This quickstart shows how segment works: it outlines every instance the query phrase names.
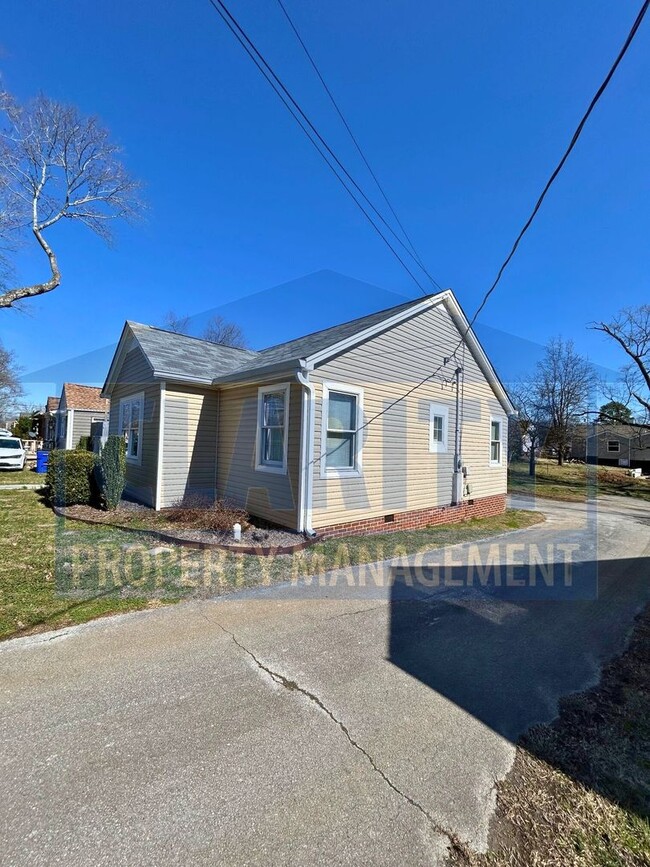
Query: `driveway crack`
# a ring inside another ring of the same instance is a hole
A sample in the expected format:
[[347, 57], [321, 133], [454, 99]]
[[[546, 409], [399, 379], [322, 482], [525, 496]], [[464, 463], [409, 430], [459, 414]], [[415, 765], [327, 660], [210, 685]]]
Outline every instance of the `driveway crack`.
[[252, 660], [257, 667], [266, 674], [277, 684], [291, 692], [298, 692], [315, 705], [338, 727], [352, 747], [362, 754], [373, 770], [391, 790], [424, 816], [432, 827], [434, 831], [448, 839], [451, 849], [466, 859], [470, 857], [470, 852], [464, 843], [452, 832], [442, 827], [431, 813], [420, 803], [397, 786], [381, 768], [371, 754], [353, 737], [348, 728], [325, 704], [319, 696], [279, 672], [272, 669], [258, 658], [254, 653], [239, 640], [235, 634], [220, 623], [209, 618], [204, 618], [218, 627], [229, 636], [235, 645]]

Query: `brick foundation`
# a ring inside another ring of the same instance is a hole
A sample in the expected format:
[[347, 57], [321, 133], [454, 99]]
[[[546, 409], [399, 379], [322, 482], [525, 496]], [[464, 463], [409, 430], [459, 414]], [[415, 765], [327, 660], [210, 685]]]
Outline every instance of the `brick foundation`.
[[504, 513], [506, 505], [506, 494], [501, 494], [479, 499], [465, 501], [461, 504], [422, 509], [394, 514], [392, 521], [386, 521], [386, 515], [316, 528], [319, 537], [325, 539], [353, 535], [361, 535], [408, 530], [422, 529], [428, 526], [460, 522], [469, 518], [489, 517]]

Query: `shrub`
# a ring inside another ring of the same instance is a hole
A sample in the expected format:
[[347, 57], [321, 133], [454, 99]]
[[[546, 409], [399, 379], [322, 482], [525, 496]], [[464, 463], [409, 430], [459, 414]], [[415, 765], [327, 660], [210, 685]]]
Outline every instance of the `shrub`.
[[124, 439], [117, 435], [110, 435], [100, 453], [98, 461], [98, 480], [103, 502], [107, 510], [115, 510], [119, 504], [126, 483], [126, 451]]
[[92, 451], [92, 436], [81, 436], [75, 450], [82, 451]]
[[242, 508], [233, 505], [223, 500], [213, 501], [207, 497], [196, 494], [189, 494], [170, 507], [161, 511], [160, 515], [165, 520], [191, 528], [218, 531], [231, 531], [234, 523], [239, 523], [243, 530], [250, 526], [248, 513]]
[[93, 483], [95, 456], [89, 452], [80, 451], [52, 450], [49, 455], [46, 483], [50, 500], [54, 505], [63, 506], [79, 504], [88, 505], [93, 501], [95, 490]]

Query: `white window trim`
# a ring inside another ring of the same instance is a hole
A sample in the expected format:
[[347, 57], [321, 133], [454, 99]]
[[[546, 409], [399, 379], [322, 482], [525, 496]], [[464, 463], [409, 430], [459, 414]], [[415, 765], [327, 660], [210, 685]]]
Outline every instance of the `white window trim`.
[[[503, 465], [504, 443], [504, 420], [502, 416], [496, 416], [490, 416], [489, 439], [488, 454], [490, 467], [500, 467]], [[499, 452], [500, 456], [499, 461], [492, 461], [492, 425], [495, 421], [499, 423], [499, 436], [500, 448]]]
[[320, 474], [321, 479], [343, 478], [357, 478], [363, 475], [362, 461], [363, 439], [363, 430], [357, 433], [355, 439], [355, 466], [351, 468], [339, 468], [327, 467], [327, 423], [329, 412], [329, 396], [330, 392], [354, 395], [357, 399], [357, 412], [355, 428], [357, 432], [363, 423], [363, 388], [348, 384], [329, 382], [324, 382], [322, 386], [323, 391], [322, 400], [321, 431]]
[[[620, 453], [620, 440], [607, 440], [607, 452], [609, 453], [616, 454]], [[609, 444], [615, 444], [616, 446], [615, 448], [611, 448]]]
[[118, 424], [119, 422], [119, 435], [123, 437], [123, 405], [139, 402], [140, 405], [138, 431], [138, 456], [130, 456], [127, 449], [126, 459], [127, 463], [139, 466], [142, 464], [143, 441], [143, 421], [145, 401], [143, 391], [120, 399]]
[[[255, 455], [255, 470], [261, 472], [286, 475], [288, 463], [288, 440], [290, 396], [290, 383], [284, 383], [262, 386], [258, 388], [257, 417]], [[263, 412], [263, 394], [284, 392], [283, 457], [282, 465], [273, 465], [263, 463], [261, 458], [262, 454], [261, 444]]]
[[[447, 406], [431, 402], [429, 416], [429, 453], [446, 453], [448, 449], [448, 429], [449, 409]], [[433, 439], [433, 419], [437, 416], [443, 418], [443, 439], [441, 443]]]

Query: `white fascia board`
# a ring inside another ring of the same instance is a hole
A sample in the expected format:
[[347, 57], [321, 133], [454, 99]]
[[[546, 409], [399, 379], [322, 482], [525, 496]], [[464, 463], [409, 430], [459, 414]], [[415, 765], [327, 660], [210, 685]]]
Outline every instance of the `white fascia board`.
[[435, 296], [424, 298], [419, 304], [415, 304], [402, 311], [352, 335], [306, 358], [306, 363], [312, 367], [320, 364], [334, 356], [364, 342], [404, 321], [429, 309], [437, 304], [447, 292]]
[[516, 410], [511, 401], [493, 366], [473, 331], [469, 326], [469, 323], [462, 309], [451, 291], [447, 291], [441, 299], [451, 316], [461, 335], [465, 335], [465, 342], [472, 353], [507, 415], [516, 415]]

